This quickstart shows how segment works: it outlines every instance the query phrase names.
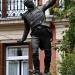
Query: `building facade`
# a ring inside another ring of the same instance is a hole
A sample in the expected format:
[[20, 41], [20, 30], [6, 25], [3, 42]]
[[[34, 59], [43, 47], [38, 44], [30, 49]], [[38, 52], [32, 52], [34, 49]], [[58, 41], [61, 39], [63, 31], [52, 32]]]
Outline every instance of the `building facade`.
[[[32, 53], [31, 42], [31, 38], [30, 33], [28, 36], [26, 40], [23, 44], [19, 44], [18, 45], [17, 40], [22, 38], [24, 27], [24, 21], [20, 19], [20, 14], [27, 10], [26, 6], [25, 8], [24, 5], [24, 0], [1, 0], [0, 3], [0, 75], [32, 75], [32, 73], [28, 71], [32, 69], [33, 69], [32, 58]], [[66, 29], [65, 26], [67, 24], [67, 20], [54, 20], [56, 21], [52, 22], [52, 26], [51, 27], [53, 36], [52, 47], [52, 54], [51, 67], [50, 71], [51, 70], [52, 75], [57, 75], [57, 68], [56, 63], [57, 57], [57, 53], [55, 49], [56, 45], [59, 40], [62, 40], [63, 37], [62, 32]], [[39, 57], [41, 66], [40, 65], [41, 71], [42, 72], [43, 72], [44, 66], [44, 62], [41, 62], [45, 59], [43, 58], [44, 56], [44, 51], [41, 51], [40, 49], [39, 53]], [[51, 24], [52, 18], [53, 15], [50, 15], [50, 13], [48, 9], [46, 12], [46, 18], [47, 18], [46, 20], [48, 24]], [[36, 6], [40, 6], [44, 4], [46, 0], [33, 0], [36, 5]], [[57, 3], [58, 5], [58, 2]]]

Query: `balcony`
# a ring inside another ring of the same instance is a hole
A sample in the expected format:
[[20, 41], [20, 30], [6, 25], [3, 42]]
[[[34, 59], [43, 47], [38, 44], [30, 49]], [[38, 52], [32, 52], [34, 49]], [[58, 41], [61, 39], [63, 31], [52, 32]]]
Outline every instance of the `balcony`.
[[[26, 0], [0, 0], [0, 17], [17, 17], [19, 16], [24, 12], [28, 9], [24, 6], [24, 1]], [[43, 3], [39, 1], [43, 1], [41, 0], [33, 0], [34, 3], [37, 7], [37, 5], [41, 5]]]
[[0, 0], [0, 17], [12, 17], [21, 16], [19, 15], [28, 9], [25, 7], [24, 6], [24, 0]]
[[[16, 21], [18, 23], [24, 23], [22, 22], [21, 21], [20, 15], [26, 11], [27, 11], [27, 7], [24, 6], [24, 1], [26, 0], [0, 0], [0, 25], [5, 25], [5, 24], [9, 25], [10, 24], [14, 24], [15, 23], [16, 25]], [[33, 0], [34, 4], [37, 6], [39, 6], [43, 4], [42, 0]], [[51, 21], [53, 16], [54, 16], [52, 12], [51, 14], [52, 10], [51, 12], [50, 10], [49, 15], [45, 16], [48, 17], [46, 19], [48, 22]], [[62, 2], [61, 1], [63, 0], [58, 0], [57, 1], [56, 6], [60, 4], [62, 4]], [[60, 1], [60, 3], [58, 2]], [[60, 5], [60, 6], [61, 6], [62, 5]]]

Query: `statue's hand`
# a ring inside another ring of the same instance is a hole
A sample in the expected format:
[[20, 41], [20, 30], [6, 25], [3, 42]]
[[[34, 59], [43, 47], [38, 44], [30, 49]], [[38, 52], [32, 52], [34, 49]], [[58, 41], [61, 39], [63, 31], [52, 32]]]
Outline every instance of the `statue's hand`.
[[17, 42], [18, 43], [22, 44], [24, 42], [20, 39], [18, 39]]
[[24, 15], [25, 14], [20, 14], [23, 20], [25, 18]]

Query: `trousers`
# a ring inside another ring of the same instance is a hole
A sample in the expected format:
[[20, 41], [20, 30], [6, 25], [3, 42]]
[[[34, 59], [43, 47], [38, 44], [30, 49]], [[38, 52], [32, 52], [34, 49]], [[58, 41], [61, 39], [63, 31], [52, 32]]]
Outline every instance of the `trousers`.
[[[45, 58], [44, 58], [44, 66], [45, 66], [44, 72], [46, 73], [46, 72], [49, 72], [49, 68], [50, 68], [50, 62], [51, 62], [51, 43], [50, 43], [50, 36], [47, 30], [44, 30], [42, 31], [42, 30], [38, 30], [37, 33], [36, 33], [37, 35], [32, 35], [32, 41], [31, 42], [32, 42], [32, 50], [33, 50], [33, 56], [32, 57], [33, 59], [34, 70], [40, 70], [40, 61], [39, 61], [39, 47], [42, 50], [43, 49], [45, 54]], [[37, 33], [38, 33], [38, 34]]]

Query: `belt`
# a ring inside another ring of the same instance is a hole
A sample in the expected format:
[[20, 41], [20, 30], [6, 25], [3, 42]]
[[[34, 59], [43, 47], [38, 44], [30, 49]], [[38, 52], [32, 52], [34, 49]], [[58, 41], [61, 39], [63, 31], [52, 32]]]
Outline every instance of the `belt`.
[[46, 26], [40, 25], [38, 25], [34, 27], [33, 26], [32, 31], [39, 30], [45, 29], [50, 30], [50, 28]]
[[42, 26], [38, 26], [35, 28], [41, 29], [45, 27]]
[[45, 28], [47, 29], [51, 29], [47, 26], [39, 25], [34, 28], [42, 29]]

